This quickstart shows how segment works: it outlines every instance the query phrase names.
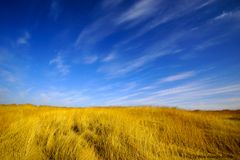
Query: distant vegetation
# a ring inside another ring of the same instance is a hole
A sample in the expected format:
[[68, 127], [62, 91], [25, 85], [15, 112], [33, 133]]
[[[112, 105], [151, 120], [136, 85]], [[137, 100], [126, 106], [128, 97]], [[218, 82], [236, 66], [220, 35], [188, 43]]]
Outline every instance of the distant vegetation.
[[57, 160], [96, 160], [100, 159], [105, 160], [148, 160], [171, 159], [236, 159], [240, 157], [240, 111], [189, 111], [171, 108], [132, 107], [122, 108], [65, 108], [43, 107], [36, 107], [29, 105], [2, 105], [0, 108], [0, 160], [15, 159], [38, 160], [42, 159]]

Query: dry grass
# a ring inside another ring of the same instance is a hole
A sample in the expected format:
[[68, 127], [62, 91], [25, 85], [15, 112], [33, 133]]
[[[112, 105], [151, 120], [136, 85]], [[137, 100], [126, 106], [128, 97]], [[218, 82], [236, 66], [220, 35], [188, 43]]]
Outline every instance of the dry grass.
[[76, 109], [64, 108], [36, 107], [29, 105], [13, 106], [15, 105], [2, 105], [0, 108], [0, 159], [24, 159], [28, 160], [49, 159], [63, 159], [96, 160], [94, 159], [113, 160], [140, 160], [179, 159], [238, 159], [240, 156], [240, 111], [222, 111], [218, 112], [188, 111], [170, 108], [152, 108], [148, 107], [134, 108], [88, 108]]

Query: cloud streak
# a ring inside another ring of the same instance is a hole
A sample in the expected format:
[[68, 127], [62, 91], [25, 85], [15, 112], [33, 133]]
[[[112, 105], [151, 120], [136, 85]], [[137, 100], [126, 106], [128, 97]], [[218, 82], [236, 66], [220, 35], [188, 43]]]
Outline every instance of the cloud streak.
[[167, 3], [167, 1], [162, 1], [158, 12], [154, 17], [156, 18], [151, 19], [132, 36], [127, 42], [131, 41], [147, 33], [165, 23], [167, 23], [180, 18], [189, 14], [200, 9], [209, 5], [215, 2], [215, 0], [207, 0], [209, 1], [201, 0], [196, 0], [194, 1], [188, 2], [190, 1], [178, 1], [173, 3], [175, 4]]
[[159, 40], [148, 46], [145, 50], [141, 52], [143, 54], [142, 55], [136, 58], [125, 63], [114, 65], [112, 67], [106, 66], [100, 67], [97, 71], [103, 72], [113, 77], [116, 77], [124, 75], [131, 72], [135, 71], [144, 67], [144, 65], [154, 61], [161, 57], [169, 55], [177, 54], [180, 51], [176, 47], [177, 42], [182, 39], [185, 35], [186, 33], [183, 31], [174, 31], [174, 32], [168, 35], [165, 39]]
[[53, 89], [49, 89], [51, 90], [39, 91], [37, 94], [38, 99], [34, 98], [32, 99], [36, 99], [35, 102], [35, 103], [39, 104], [39, 102], [42, 104], [54, 105], [63, 106], [80, 106], [84, 105], [81, 103], [87, 103], [85, 102], [89, 100], [89, 97], [85, 95], [80, 91], [70, 90]]
[[104, 57], [102, 61], [105, 62], [109, 62], [114, 60], [115, 58], [116, 60], [117, 55], [116, 57], [116, 53], [111, 53], [109, 54], [105, 57]]
[[159, 1], [151, 0], [140, 0], [129, 9], [121, 15], [119, 17], [117, 20], [117, 24], [120, 24], [132, 21], [141, 21], [145, 19], [153, 14], [157, 11], [157, 8]]
[[215, 17], [214, 20], [218, 20], [217, 21], [219, 20], [230, 19], [240, 19], [240, 10], [236, 10], [234, 11], [224, 12], [221, 14]]
[[175, 81], [187, 79], [192, 77], [196, 75], [197, 74], [193, 71], [187, 71], [189, 72], [185, 72], [170, 76], [166, 77], [161, 79], [160, 82], [174, 82]]
[[79, 49], [88, 49], [94, 48], [95, 43], [96, 43], [102, 40], [114, 32], [116, 28], [109, 19], [113, 18], [112, 17], [112, 15], [109, 15], [101, 17], [99, 19], [95, 20], [92, 24], [88, 25], [81, 31], [76, 40], [74, 44], [75, 47]]
[[[204, 104], [210, 103], [215, 109], [219, 109], [217, 108], [221, 107], [216, 104], [223, 104], [218, 97], [216, 100], [216, 97], [223, 96], [229, 100], [223, 102], [230, 103], [234, 103], [239, 100], [240, 92], [240, 85], [235, 83], [226, 85], [225, 86], [219, 85], [212, 85], [216, 82], [211, 80], [201, 80], [190, 82], [192, 83], [187, 83], [173, 87], [168, 88], [153, 92], [147, 92], [137, 91], [127, 95], [110, 100], [108, 104], [114, 105], [118, 104], [125, 105], [162, 105], [179, 106], [183, 108], [188, 108], [192, 107], [201, 109], [197, 104]], [[232, 107], [236, 107], [236, 104], [232, 106]], [[200, 107], [204, 107], [203, 105]]]

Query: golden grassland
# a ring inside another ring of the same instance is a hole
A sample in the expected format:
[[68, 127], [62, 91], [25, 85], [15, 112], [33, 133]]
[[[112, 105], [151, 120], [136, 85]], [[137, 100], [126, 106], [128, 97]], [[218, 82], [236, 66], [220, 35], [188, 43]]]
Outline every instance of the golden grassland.
[[0, 160], [10, 159], [39, 160], [37, 159], [62, 160], [96, 160], [100, 159], [105, 160], [148, 160], [171, 159], [240, 159], [240, 111], [189, 111], [172, 108], [150, 107], [126, 107], [98, 108], [59, 108], [43, 106], [39, 107], [30, 105], [0, 105]]

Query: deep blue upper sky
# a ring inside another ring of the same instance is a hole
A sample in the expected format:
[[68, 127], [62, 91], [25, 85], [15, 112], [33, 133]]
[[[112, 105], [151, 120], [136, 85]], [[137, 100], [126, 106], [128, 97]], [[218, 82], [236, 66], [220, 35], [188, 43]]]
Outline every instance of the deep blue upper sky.
[[240, 0], [172, 0], [139, 0], [135, 1], [125, 0], [82, 0], [0, 0], [0, 103], [26, 103], [68, 106], [111, 105], [161, 105], [176, 106], [189, 109], [233, 109], [240, 108]]

